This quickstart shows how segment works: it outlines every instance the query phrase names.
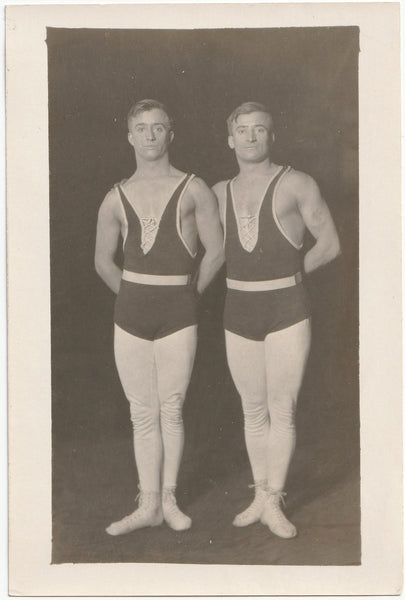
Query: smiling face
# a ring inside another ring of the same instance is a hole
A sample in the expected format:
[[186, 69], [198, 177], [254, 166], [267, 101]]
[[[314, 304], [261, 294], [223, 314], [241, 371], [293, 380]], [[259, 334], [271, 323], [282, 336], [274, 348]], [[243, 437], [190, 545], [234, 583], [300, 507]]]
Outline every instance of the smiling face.
[[260, 162], [269, 157], [270, 149], [274, 141], [274, 134], [272, 128], [272, 119], [268, 113], [259, 111], [255, 111], [247, 114], [240, 114], [232, 124], [232, 132], [228, 139], [228, 143], [231, 149], [234, 149], [238, 160], [245, 162]]
[[166, 113], [162, 110], [158, 108], [153, 109], [141, 112], [129, 119], [128, 130], [129, 128], [128, 137], [129, 142], [134, 148], [136, 157], [149, 161], [157, 160], [167, 154], [169, 146], [174, 137], [174, 133], [170, 128], [170, 122]]

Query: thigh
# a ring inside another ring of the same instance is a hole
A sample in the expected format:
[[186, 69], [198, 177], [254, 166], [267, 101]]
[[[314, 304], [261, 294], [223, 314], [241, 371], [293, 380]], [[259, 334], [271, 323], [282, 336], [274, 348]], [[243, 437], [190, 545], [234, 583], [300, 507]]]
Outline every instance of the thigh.
[[150, 400], [154, 386], [155, 372], [153, 342], [140, 338], [129, 333], [115, 325], [114, 328], [114, 351], [117, 368], [121, 383], [127, 397], [130, 401], [135, 398], [140, 399]]
[[265, 346], [264, 342], [251, 340], [226, 330], [225, 331], [226, 349], [229, 368], [236, 387], [242, 398], [256, 396], [266, 396]]
[[191, 377], [196, 350], [197, 340], [197, 326], [193, 325], [154, 341], [154, 351], [156, 363], [159, 394], [161, 396], [161, 400], [174, 393], [185, 393]]
[[267, 378], [267, 386], [269, 391], [274, 390], [282, 392], [295, 394], [298, 392], [302, 382], [310, 347], [311, 337], [311, 332], [310, 319], [305, 319], [291, 326], [276, 332], [268, 334], [265, 339], [266, 370]]

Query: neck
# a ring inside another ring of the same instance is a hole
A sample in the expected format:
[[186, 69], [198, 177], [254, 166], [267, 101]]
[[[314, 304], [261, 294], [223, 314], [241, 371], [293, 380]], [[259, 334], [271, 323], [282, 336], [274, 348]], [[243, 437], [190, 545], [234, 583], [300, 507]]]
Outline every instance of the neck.
[[275, 164], [271, 162], [270, 158], [266, 158], [266, 159], [260, 162], [255, 163], [238, 160], [239, 167], [240, 171], [240, 176], [243, 178], [251, 178], [263, 176], [268, 176], [272, 172], [273, 172], [276, 166]]
[[146, 161], [140, 157], [136, 157], [136, 162], [137, 166], [135, 171], [137, 177], [148, 178], [155, 178], [170, 175], [171, 167], [168, 156], [167, 154], [157, 159], [152, 161]]

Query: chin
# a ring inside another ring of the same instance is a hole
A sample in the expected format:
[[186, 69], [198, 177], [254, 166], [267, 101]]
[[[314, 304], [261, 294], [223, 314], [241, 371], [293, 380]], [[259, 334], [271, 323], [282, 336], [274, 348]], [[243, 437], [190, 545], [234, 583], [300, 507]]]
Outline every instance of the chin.
[[262, 162], [268, 158], [268, 157], [267, 153], [266, 155], [250, 155], [244, 156], [242, 157], [245, 162], [252, 163], [258, 163]]
[[163, 155], [163, 153], [154, 151], [153, 149], [153, 151], [142, 153], [142, 156], [145, 160], [150, 161], [155, 160], [161, 156]]

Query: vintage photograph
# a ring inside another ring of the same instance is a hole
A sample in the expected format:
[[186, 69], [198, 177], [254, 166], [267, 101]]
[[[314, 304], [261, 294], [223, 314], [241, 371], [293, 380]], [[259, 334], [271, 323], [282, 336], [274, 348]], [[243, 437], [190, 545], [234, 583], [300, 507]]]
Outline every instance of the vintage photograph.
[[359, 31], [358, 27], [268, 28], [235, 30], [46, 29], [48, 50], [52, 379], [52, 467], [53, 563], [140, 562], [235, 564], [355, 565], [361, 562], [359, 471], [358, 295], [358, 77]]
[[261, 5], [29, 6], [7, 8], [7, 167], [10, 593], [14, 595], [117, 596], [400, 594], [402, 583], [401, 268], [400, 153], [400, 84], [398, 6], [394, 4], [269, 4]]

